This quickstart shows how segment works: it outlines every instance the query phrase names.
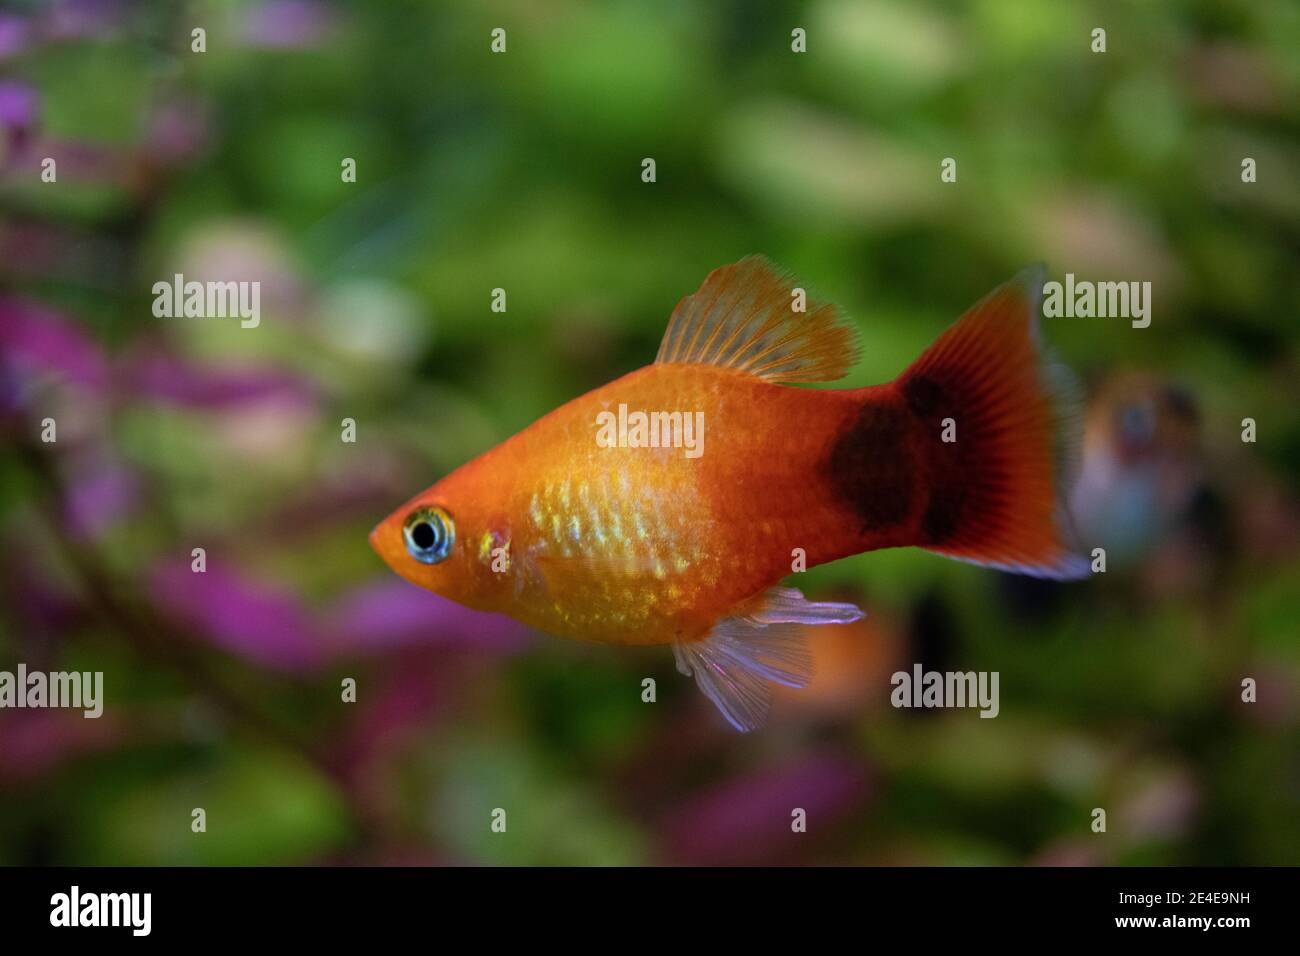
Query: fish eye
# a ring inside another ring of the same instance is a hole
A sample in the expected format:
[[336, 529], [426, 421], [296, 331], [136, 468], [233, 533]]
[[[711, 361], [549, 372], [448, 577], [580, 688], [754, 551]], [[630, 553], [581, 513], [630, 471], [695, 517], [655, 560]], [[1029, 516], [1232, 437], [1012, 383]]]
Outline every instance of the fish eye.
[[454, 524], [450, 515], [439, 507], [421, 507], [411, 512], [403, 523], [403, 536], [408, 553], [416, 560], [425, 564], [435, 564], [444, 560], [450, 553], [455, 537]]
[[1119, 424], [1122, 435], [1127, 441], [1144, 446], [1154, 437], [1156, 426], [1155, 413], [1149, 402], [1139, 402], [1122, 407], [1119, 416]]

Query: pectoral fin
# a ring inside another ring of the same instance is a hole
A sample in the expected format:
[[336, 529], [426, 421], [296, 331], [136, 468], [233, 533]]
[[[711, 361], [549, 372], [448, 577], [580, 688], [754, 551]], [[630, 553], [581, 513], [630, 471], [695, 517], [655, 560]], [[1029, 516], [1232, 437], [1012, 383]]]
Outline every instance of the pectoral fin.
[[745, 733], [763, 725], [770, 708], [773, 684], [803, 688], [812, 677], [812, 660], [801, 628], [805, 625], [853, 623], [865, 614], [853, 604], [807, 601], [798, 590], [775, 586], [735, 609], [734, 613], [720, 620], [703, 640], [673, 644], [678, 670], [695, 678], [699, 687], [735, 728]]

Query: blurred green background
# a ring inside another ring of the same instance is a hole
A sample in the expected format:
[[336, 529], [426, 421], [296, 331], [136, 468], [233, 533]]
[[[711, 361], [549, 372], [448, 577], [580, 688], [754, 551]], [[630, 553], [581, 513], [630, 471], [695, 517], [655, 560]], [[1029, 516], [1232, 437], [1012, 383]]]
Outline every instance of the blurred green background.
[[[103, 670], [107, 710], [99, 721], [64, 711], [0, 711], [0, 864], [406, 863], [1300, 864], [1300, 417], [1296, 303], [1300, 301], [1300, 6], [1287, 2], [709, 2], [8, 2], [0, 11], [0, 462], [0, 669]], [[1046, 319], [1044, 332], [1089, 390], [1086, 456], [1074, 507], [1089, 541], [1108, 547], [1108, 572], [1069, 586], [1015, 579], [912, 550], [873, 553], [814, 570], [795, 582], [810, 595], [858, 601], [869, 618], [811, 634], [820, 676], [808, 690], [783, 694], [765, 731], [734, 734], [661, 649], [616, 649], [554, 640], [460, 610], [391, 576], [366, 545], [368, 529], [402, 500], [568, 399], [652, 360], [670, 310], [714, 268], [753, 252], [773, 258], [860, 326], [865, 355], [846, 386], [891, 380], [962, 310], [1029, 262], [1045, 261], [1052, 276], [1152, 282], [1152, 326], [1134, 330], [1125, 319]], [[928, 668], [1000, 671], [1001, 715], [892, 709], [888, 675], [919, 661]], [[180, 272], [188, 279], [260, 280], [262, 323], [153, 317], [151, 285]], [[657, 679], [658, 702], [641, 702], [642, 678]], [[489, 311], [492, 289], [507, 290], [508, 312]], [[943, 158], [957, 159], [957, 182], [939, 181]], [[190, 573], [194, 547], [206, 549], [208, 572]], [[792, 809], [807, 811], [807, 833], [791, 833]], [[506, 30], [506, 53], [490, 51], [492, 29]], [[57, 421], [57, 442], [39, 440], [45, 417]]]

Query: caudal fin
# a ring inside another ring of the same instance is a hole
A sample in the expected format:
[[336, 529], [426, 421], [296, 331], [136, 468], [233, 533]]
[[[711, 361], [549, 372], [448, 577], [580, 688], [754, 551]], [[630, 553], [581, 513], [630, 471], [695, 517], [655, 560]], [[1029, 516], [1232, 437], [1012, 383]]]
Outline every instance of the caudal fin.
[[1081, 424], [1079, 388], [1069, 370], [1052, 359], [1040, 337], [1037, 317], [1044, 276], [1042, 267], [1029, 268], [973, 306], [894, 382], [921, 427], [919, 461], [928, 495], [918, 523], [919, 546], [956, 559], [1039, 577], [1066, 579], [1086, 576], [1089, 562], [1073, 550], [1071, 526], [1062, 502], [1075, 473]]

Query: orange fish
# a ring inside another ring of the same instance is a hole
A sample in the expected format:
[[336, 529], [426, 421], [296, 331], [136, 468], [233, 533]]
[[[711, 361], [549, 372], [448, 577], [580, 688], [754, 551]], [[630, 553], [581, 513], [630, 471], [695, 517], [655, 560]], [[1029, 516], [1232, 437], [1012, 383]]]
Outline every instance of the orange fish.
[[855, 333], [829, 305], [803, 300], [794, 280], [756, 256], [716, 270], [676, 307], [655, 362], [571, 401], [412, 498], [378, 525], [369, 537], [376, 552], [403, 578], [471, 608], [502, 613], [546, 633], [614, 645], [671, 644], [678, 664], [739, 730], [751, 730], [764, 722], [775, 683], [800, 688], [811, 676], [803, 625], [847, 623], [863, 616], [853, 604], [808, 601], [796, 590], [778, 585], [802, 560], [807, 567], [886, 547], [917, 546], [957, 559], [1040, 577], [1073, 578], [1087, 574], [1089, 564], [1069, 548], [1060, 496], [1078, 431], [1073, 378], [1046, 355], [1036, 327], [1042, 270], [1028, 270], [975, 305], [893, 382], [859, 389], [820, 391], [790, 384], [838, 380], [856, 360]]

